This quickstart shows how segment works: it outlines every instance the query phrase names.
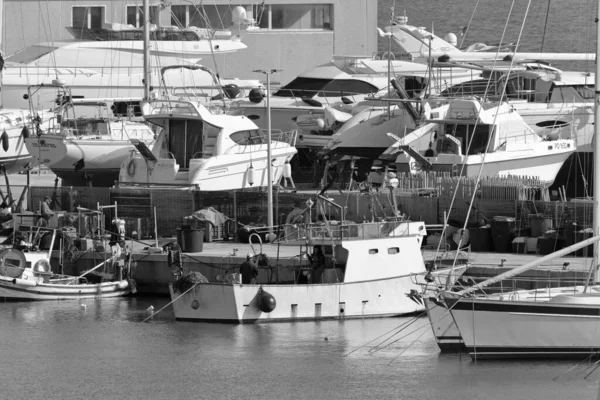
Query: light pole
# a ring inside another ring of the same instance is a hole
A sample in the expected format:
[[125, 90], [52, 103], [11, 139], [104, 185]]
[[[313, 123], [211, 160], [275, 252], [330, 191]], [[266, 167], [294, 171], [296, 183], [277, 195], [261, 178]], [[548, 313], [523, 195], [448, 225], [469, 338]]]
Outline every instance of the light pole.
[[266, 96], [267, 110], [267, 173], [268, 185], [267, 189], [268, 199], [268, 219], [269, 241], [273, 241], [273, 198], [272, 175], [272, 168], [271, 161], [272, 163], [271, 146], [271, 120], [270, 97], [271, 87], [270, 89], [271, 74], [282, 71], [278, 69], [273, 69], [269, 70], [255, 70], [252, 72], [265, 74], [267, 78], [267, 92]]

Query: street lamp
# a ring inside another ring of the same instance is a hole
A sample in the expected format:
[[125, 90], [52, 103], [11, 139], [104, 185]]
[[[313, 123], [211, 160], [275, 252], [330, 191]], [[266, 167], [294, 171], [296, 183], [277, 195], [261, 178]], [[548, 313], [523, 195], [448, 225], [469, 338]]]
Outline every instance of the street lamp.
[[271, 74], [282, 71], [279, 69], [272, 69], [270, 70], [255, 70], [252, 72], [265, 74], [267, 78], [267, 92], [266, 96], [267, 108], [267, 159], [268, 199], [268, 219], [269, 241], [272, 241], [273, 237], [273, 198], [272, 175], [272, 168], [271, 161], [272, 163], [271, 146], [271, 120], [270, 97], [271, 87], [270, 89]]

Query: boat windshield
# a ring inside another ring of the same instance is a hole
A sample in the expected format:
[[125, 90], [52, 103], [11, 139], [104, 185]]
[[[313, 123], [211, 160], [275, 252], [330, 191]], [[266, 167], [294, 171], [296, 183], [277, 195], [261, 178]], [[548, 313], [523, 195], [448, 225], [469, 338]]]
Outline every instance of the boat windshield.
[[284, 97], [307, 97], [311, 98], [316, 96], [323, 97], [329, 97], [358, 94], [370, 94], [378, 92], [378, 88], [370, 83], [358, 80], [348, 79], [330, 79], [310, 78], [298, 77], [274, 93], [273, 96]]
[[239, 131], [231, 134], [230, 137], [234, 142], [240, 145], [250, 145], [261, 144], [266, 143], [266, 135], [257, 129], [255, 130]]
[[[76, 39], [83, 40], [114, 41], [134, 41], [143, 40], [143, 30], [139, 29], [116, 30], [106, 29], [92, 29], [68, 27], [67, 29]], [[158, 29], [150, 32], [150, 40], [155, 41], [197, 41], [201, 40], [200, 36], [195, 32], [188, 30]]]
[[34, 46], [29, 46], [7, 57], [6, 60], [8, 62], [20, 63], [27, 64], [34, 61], [47, 54], [57, 49], [57, 47], [52, 46], [36, 45], [32, 45]]

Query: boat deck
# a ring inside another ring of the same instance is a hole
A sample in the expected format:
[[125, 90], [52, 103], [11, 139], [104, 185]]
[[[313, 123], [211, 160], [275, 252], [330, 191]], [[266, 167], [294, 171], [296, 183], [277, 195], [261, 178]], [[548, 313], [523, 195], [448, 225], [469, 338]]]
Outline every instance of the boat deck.
[[[471, 265], [483, 268], [494, 268], [502, 267], [507, 268], [516, 267], [534, 261], [542, 256], [534, 254], [521, 254], [486, 252], [479, 253], [471, 252]], [[199, 259], [206, 258], [230, 257], [232, 258], [239, 257], [241, 263], [245, 258], [247, 253], [252, 251], [251, 245], [247, 243], [221, 241], [203, 242], [203, 251], [196, 253], [184, 253]], [[543, 270], [563, 270], [564, 264], [569, 262], [568, 269], [574, 271], [586, 271], [589, 267], [592, 258], [582, 257], [563, 257], [554, 260], [537, 268]], [[300, 256], [300, 243], [283, 244], [262, 244], [262, 252], [271, 258], [278, 257], [284, 259], [289, 259]], [[155, 247], [154, 239], [134, 244], [134, 253], [147, 254], [148, 250], [144, 250], [145, 247]], [[437, 252], [433, 249], [423, 249], [424, 260], [432, 260], [436, 258]], [[159, 240], [159, 246], [172, 242], [176, 242], [176, 238], [164, 238]], [[253, 244], [256, 253], [261, 252], [261, 244]], [[306, 249], [305, 243], [302, 250]], [[452, 258], [451, 254], [446, 258]]]

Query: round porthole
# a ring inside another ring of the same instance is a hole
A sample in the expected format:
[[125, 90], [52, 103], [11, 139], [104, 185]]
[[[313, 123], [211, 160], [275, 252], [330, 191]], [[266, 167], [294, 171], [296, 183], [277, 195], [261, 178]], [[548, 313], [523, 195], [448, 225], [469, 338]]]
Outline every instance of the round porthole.
[[200, 304], [198, 300], [194, 300], [191, 304], [191, 307], [195, 310], [197, 310], [199, 308]]

